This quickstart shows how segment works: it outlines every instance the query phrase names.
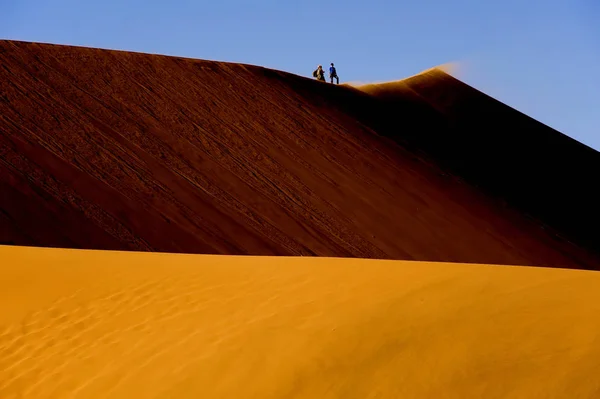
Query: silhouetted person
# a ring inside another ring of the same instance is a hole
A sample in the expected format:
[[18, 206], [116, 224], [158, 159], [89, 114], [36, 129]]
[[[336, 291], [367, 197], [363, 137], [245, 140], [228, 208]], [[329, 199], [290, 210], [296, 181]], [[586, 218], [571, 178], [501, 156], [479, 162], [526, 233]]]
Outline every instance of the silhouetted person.
[[331, 65], [329, 69], [329, 74], [331, 81], [332, 85], [333, 84], [333, 80], [335, 77], [336, 81], [336, 84], [339, 84], [339, 78], [337, 74], [336, 68], [334, 67], [334, 63], [331, 63]]
[[313, 72], [313, 76], [317, 78], [317, 80], [324, 81], [325, 81], [325, 73], [322, 67], [322, 65], [319, 65], [317, 69]]

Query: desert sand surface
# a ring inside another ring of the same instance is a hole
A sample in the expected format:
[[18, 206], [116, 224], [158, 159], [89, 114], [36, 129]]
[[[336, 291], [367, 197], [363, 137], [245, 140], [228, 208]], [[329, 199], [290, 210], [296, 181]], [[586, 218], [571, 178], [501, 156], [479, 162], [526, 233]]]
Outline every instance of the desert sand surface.
[[600, 274], [592, 271], [529, 267], [509, 267], [361, 259], [161, 254], [0, 246], [0, 398], [423, 398], [597, 398], [600, 394], [598, 375], [600, 368]]
[[[371, 125], [381, 134], [402, 143], [404, 147], [425, 153], [434, 160], [438, 166], [447, 172], [459, 176], [482, 191], [555, 229], [562, 236], [583, 244], [597, 253], [600, 249], [600, 211], [596, 205], [600, 200], [600, 193], [591, 182], [595, 180], [596, 171], [600, 169], [600, 154], [595, 150], [547, 126], [458, 80], [440, 68], [432, 68], [414, 76], [395, 82], [362, 85], [358, 89], [377, 98], [377, 112], [371, 110]], [[407, 129], [399, 126], [398, 119], [419, 121], [419, 129]], [[388, 118], [384, 115], [393, 115], [396, 120]]]
[[[584, 233], [599, 211], [588, 206], [596, 194], [581, 196], [594, 184], [580, 182], [582, 174], [554, 175], [556, 193], [543, 198], [531, 196], [541, 208], [554, 207], [548, 220], [533, 219], [504, 199], [505, 185], [492, 195], [439, 163], [428, 146], [417, 147], [413, 138], [422, 135], [453, 136], [454, 130], [430, 132], [434, 118], [421, 118], [423, 109], [438, 112], [426, 102], [411, 97], [397, 110], [377, 95], [356, 88], [326, 84], [295, 75], [254, 66], [88, 48], [0, 40], [0, 243], [7, 245], [235, 255], [319, 256], [549, 266], [568, 268], [600, 269], [600, 257]], [[485, 155], [479, 156], [472, 145], [469, 153], [450, 157], [456, 163], [468, 161], [473, 170], [486, 170]], [[525, 196], [546, 192], [543, 178], [529, 181], [530, 188], [520, 187]], [[555, 151], [541, 146], [531, 154], [532, 170], [546, 167], [539, 163], [540, 154]], [[566, 237], [549, 222], [569, 219], [572, 235]], [[569, 142], [561, 144], [562, 158], [585, 150]], [[515, 159], [514, 153], [503, 152], [507, 164]], [[563, 195], [571, 198], [559, 207], [555, 201]], [[508, 127], [512, 134], [523, 126], [515, 124]], [[577, 199], [579, 208], [568, 205]]]

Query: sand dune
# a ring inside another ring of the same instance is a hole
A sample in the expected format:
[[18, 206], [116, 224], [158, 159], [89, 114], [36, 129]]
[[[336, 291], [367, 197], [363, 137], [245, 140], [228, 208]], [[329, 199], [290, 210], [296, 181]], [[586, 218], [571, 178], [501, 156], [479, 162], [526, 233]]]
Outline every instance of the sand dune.
[[[363, 86], [331, 85], [260, 67], [153, 55], [0, 40], [0, 245], [0, 270], [0, 398], [187, 398], [598, 398], [600, 392], [596, 376], [600, 367], [600, 274], [567, 268], [600, 269], [597, 202], [589, 174], [599, 166], [598, 154], [435, 69], [398, 82]], [[459, 262], [455, 263], [410, 262], [389, 259]], [[559, 268], [507, 267], [503, 265], [553, 266]], [[38, 247], [94, 248], [103, 251]]]
[[600, 275], [589, 271], [459, 264], [414, 263], [408, 262], [346, 259], [269, 257], [238, 257], [0, 247], [0, 353], [0, 398], [171, 398], [175, 397], [242, 398], [597, 398], [600, 392], [597, 376], [600, 365], [600, 288]]
[[[214, 254], [326, 256], [552, 266], [571, 268], [600, 269], [600, 256], [588, 253], [596, 247], [582, 234], [561, 238], [562, 231], [542, 227], [546, 220], [531, 220], [502, 201], [503, 187], [494, 197], [439, 165], [439, 153], [414, 138], [445, 136], [446, 130], [432, 131], [432, 118], [419, 119], [427, 113], [437, 112], [427, 101], [412, 96], [397, 110], [381, 99], [353, 88], [321, 84], [313, 80], [259, 67], [134, 53], [0, 40], [0, 215], [0, 243], [15, 245]], [[584, 211], [592, 222], [599, 213], [588, 206], [595, 194], [582, 199], [580, 208], [558, 206], [554, 198], [578, 197], [587, 192], [575, 171], [559, 179], [554, 196], [531, 195], [533, 188], [547, 194], [540, 179], [528, 181], [532, 189], [520, 187], [529, 202], [536, 199], [542, 208], [554, 210], [547, 220], [569, 220], [570, 232], [587, 231], [587, 220], [581, 219]], [[473, 153], [449, 156], [451, 161], [485, 172], [487, 163], [474, 163], [478, 149], [466, 146]], [[569, 145], [563, 145], [564, 154], [570, 154]], [[507, 129], [520, 130], [518, 122]]]
[[[433, 68], [401, 81], [372, 85], [364, 85], [359, 88], [380, 100], [380, 112], [375, 115], [381, 122], [373, 122], [378, 133], [402, 142], [404, 146], [428, 154], [445, 171], [459, 176], [492, 197], [501, 199], [511, 206], [555, 229], [556, 234], [582, 244], [598, 253], [600, 249], [600, 231], [596, 228], [600, 222], [600, 211], [596, 205], [600, 200], [600, 194], [590, 182], [595, 180], [595, 171], [600, 170], [600, 154], [595, 150], [541, 123], [471, 87], [444, 72], [443, 68]], [[419, 129], [398, 129], [397, 123], [386, 119], [385, 114], [422, 121]]]

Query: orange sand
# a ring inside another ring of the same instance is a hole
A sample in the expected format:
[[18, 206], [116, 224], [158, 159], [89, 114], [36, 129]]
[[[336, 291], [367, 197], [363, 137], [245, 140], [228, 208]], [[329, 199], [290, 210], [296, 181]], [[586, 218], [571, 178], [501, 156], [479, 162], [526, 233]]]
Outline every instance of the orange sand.
[[600, 398], [600, 316], [600, 273], [577, 270], [328, 258], [242, 257], [90, 251], [0, 246], [0, 398], [373, 398]]

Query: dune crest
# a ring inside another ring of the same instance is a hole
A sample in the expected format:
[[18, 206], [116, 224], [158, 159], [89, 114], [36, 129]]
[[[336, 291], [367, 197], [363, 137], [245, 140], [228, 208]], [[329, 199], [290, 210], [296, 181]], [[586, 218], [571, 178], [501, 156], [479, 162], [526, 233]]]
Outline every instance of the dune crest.
[[191, 397], [332, 398], [336, 397], [423, 398], [507, 397], [516, 398], [559, 397], [595, 398], [600, 392], [595, 379], [600, 362], [598, 335], [600, 328], [600, 275], [594, 272], [537, 268], [346, 259], [270, 257], [238, 257], [0, 247], [0, 284], [0, 397], [146, 398]]
[[406, 77], [394, 80], [380, 81], [371, 81], [367, 82], [361, 81], [351, 81], [345, 82], [341, 85], [351, 86], [356, 88], [367, 87], [377, 85], [381, 85], [396, 84], [414, 77], [431, 72], [439, 72], [453, 76], [461, 70], [462, 64], [459, 62], [448, 62], [429, 68], [423, 70], [413, 75]]

